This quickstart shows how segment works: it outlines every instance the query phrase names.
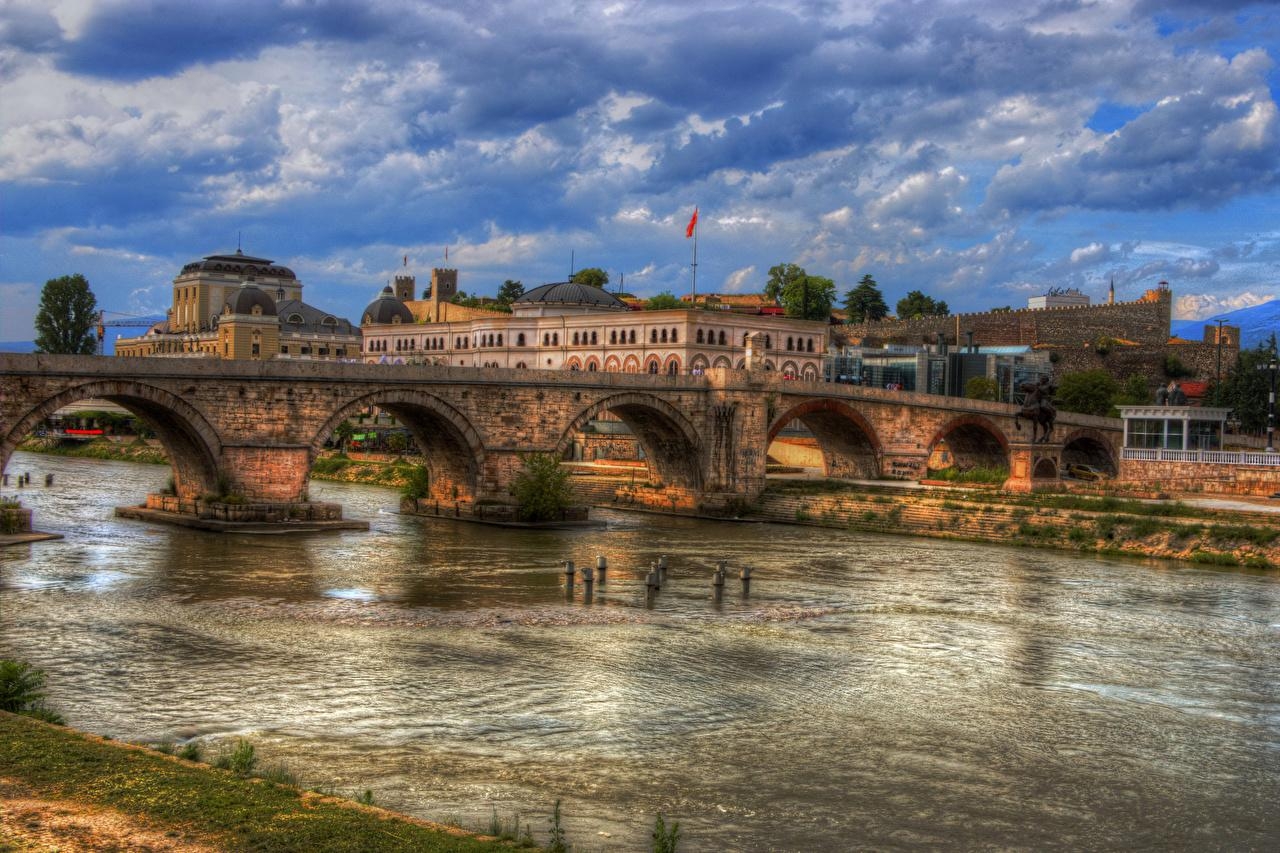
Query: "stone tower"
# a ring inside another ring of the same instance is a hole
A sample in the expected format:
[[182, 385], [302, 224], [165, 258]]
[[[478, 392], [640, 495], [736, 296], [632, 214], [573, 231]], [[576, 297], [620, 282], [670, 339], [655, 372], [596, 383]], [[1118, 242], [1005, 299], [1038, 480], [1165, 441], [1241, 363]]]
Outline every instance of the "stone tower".
[[441, 322], [443, 318], [440, 306], [451, 301], [457, 292], [457, 285], [458, 273], [457, 269], [434, 268], [432, 272], [430, 304], [430, 322]]
[[414, 276], [406, 274], [404, 275], [396, 275], [393, 282], [393, 291], [396, 298], [403, 302], [411, 301], [415, 299], [415, 294], [416, 280]]

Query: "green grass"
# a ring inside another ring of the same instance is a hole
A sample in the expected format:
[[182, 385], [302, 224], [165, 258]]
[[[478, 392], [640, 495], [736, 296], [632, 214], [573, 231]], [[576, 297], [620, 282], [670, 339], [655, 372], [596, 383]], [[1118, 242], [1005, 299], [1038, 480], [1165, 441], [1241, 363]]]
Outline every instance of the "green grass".
[[74, 800], [116, 810], [204, 836], [228, 850], [253, 850], [259, 853], [367, 853], [426, 851], [487, 851], [511, 849], [505, 844], [452, 834], [338, 800], [305, 794], [295, 787], [249, 778], [164, 756], [148, 750], [103, 743], [72, 731], [0, 712], [0, 764], [6, 776], [19, 779], [43, 797]]

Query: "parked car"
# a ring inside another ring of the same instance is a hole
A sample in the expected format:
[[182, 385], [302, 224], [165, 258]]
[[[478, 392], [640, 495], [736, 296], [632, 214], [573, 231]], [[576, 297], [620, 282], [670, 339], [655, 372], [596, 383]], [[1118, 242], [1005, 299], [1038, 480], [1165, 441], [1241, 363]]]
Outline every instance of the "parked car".
[[1099, 481], [1108, 477], [1105, 473], [1093, 466], [1085, 464], [1069, 464], [1066, 469], [1066, 475], [1072, 478], [1089, 481]]

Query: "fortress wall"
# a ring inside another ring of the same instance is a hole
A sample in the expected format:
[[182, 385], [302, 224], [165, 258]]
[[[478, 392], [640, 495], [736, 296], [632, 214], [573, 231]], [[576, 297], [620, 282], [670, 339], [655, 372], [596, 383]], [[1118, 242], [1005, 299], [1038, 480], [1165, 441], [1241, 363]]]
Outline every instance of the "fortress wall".
[[951, 345], [967, 343], [966, 331], [974, 331], [974, 344], [991, 346], [1046, 344], [1056, 346], [1082, 345], [1102, 337], [1118, 338], [1142, 344], [1164, 345], [1169, 339], [1172, 303], [1170, 290], [1148, 291], [1148, 296], [1138, 301], [1112, 304], [975, 313], [907, 320], [887, 320], [854, 324], [847, 327], [850, 334], [872, 343], [894, 343], [919, 344], [926, 340], [932, 343], [940, 331]]

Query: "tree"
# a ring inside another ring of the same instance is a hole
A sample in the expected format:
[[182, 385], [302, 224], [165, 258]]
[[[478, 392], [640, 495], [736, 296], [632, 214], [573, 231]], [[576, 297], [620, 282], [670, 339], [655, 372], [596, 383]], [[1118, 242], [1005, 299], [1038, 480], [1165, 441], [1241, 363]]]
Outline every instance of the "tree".
[[913, 290], [897, 303], [896, 308], [898, 319], [915, 319], [932, 316], [946, 316], [950, 313], [946, 301], [937, 301], [918, 290]]
[[349, 420], [343, 420], [334, 430], [333, 436], [338, 442], [338, 449], [340, 454], [345, 454], [348, 443], [355, 431]]
[[570, 472], [562, 467], [553, 455], [545, 453], [532, 453], [522, 458], [522, 470], [516, 474], [512, 487], [512, 493], [518, 504], [518, 512], [523, 521], [542, 521], [559, 519], [565, 510], [572, 504], [573, 496], [569, 480]]
[[801, 279], [807, 275], [806, 271], [801, 267], [793, 263], [778, 264], [769, 269], [769, 277], [764, 290], [765, 296], [774, 303], [778, 303], [785, 288], [793, 282]]
[[1107, 417], [1112, 411], [1114, 401], [1121, 391], [1121, 386], [1108, 371], [1101, 369], [1066, 374], [1061, 377], [1054, 403], [1060, 410]]
[[851, 289], [846, 295], [844, 305], [847, 315], [847, 322], [852, 323], [881, 320], [888, 314], [888, 307], [876, 282], [870, 274], [865, 274], [855, 288]]
[[664, 291], [646, 300], [645, 306], [646, 310], [660, 310], [678, 308], [682, 307], [682, 302], [669, 291]]
[[[1208, 404], [1217, 407], [1230, 408], [1245, 432], [1256, 432], [1265, 431], [1267, 420], [1267, 407], [1270, 390], [1270, 377], [1267, 371], [1258, 368], [1270, 362], [1273, 351], [1266, 345], [1260, 344], [1253, 349], [1241, 350], [1235, 363], [1220, 382], [1215, 382], [1208, 394]], [[1276, 345], [1273, 338], [1271, 346]]]
[[98, 318], [96, 300], [85, 277], [79, 273], [48, 280], [44, 285], [35, 322], [36, 335], [35, 343], [37, 352], [67, 354], [96, 354], [97, 348], [94, 327]]
[[836, 295], [835, 283], [830, 279], [806, 274], [787, 283], [781, 292], [779, 300], [785, 311], [787, 316], [811, 320], [828, 321]]
[[586, 285], [603, 289], [609, 282], [609, 276], [607, 272], [600, 268], [591, 267], [582, 269], [574, 273], [570, 280], [575, 283]]
[[505, 305], [509, 305], [524, 293], [524, 287], [521, 281], [508, 279], [499, 288], [496, 298], [499, 303]]
[[991, 401], [998, 401], [999, 387], [995, 380], [982, 376], [974, 376], [967, 381], [965, 388], [965, 397], [969, 399]]

